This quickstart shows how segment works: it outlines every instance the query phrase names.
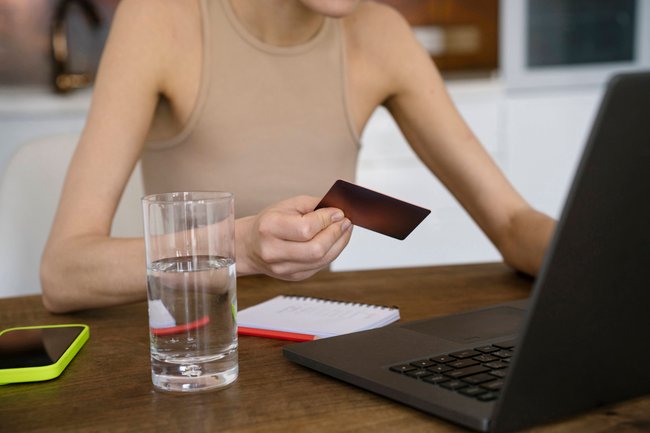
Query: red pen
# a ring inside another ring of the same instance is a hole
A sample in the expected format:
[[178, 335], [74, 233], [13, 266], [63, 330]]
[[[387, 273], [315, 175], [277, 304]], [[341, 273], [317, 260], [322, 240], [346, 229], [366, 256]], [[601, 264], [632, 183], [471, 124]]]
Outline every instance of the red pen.
[[180, 325], [170, 327], [160, 328], [151, 328], [151, 334], [158, 336], [163, 336], [176, 334], [199, 328], [204, 326], [208, 324], [210, 320], [209, 316], [205, 316], [195, 321]]
[[259, 337], [280, 339], [294, 341], [310, 341], [318, 339], [320, 337], [313, 335], [296, 333], [270, 330], [254, 328], [244, 327], [239, 326], [238, 329], [238, 334], [241, 335], [255, 336]]

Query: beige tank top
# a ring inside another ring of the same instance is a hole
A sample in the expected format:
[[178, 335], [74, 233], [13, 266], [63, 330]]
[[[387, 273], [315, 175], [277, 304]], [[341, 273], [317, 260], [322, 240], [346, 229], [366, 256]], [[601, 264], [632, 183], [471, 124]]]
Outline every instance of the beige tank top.
[[143, 179], [146, 193], [180, 191], [217, 190], [234, 192], [237, 217], [255, 214], [268, 205], [293, 196], [304, 194], [322, 196], [337, 178], [354, 181], [359, 145], [358, 136], [352, 123], [347, 104], [345, 61], [341, 20], [327, 18], [315, 36], [307, 42], [298, 46], [281, 47], [265, 44], [249, 33], [238, 20], [228, 0], [202, 1], [204, 51], [203, 68], [198, 100], [187, 124], [172, 139], [148, 141], [142, 156]]

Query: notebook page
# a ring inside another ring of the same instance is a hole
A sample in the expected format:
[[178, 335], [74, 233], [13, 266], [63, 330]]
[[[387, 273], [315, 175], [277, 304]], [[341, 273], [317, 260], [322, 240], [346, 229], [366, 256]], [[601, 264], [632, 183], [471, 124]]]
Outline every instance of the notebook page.
[[387, 324], [399, 319], [399, 310], [395, 308], [325, 300], [316, 298], [289, 296], [279, 296], [241, 311], [237, 315], [238, 326], [313, 335], [324, 337], [344, 334], [373, 328]]

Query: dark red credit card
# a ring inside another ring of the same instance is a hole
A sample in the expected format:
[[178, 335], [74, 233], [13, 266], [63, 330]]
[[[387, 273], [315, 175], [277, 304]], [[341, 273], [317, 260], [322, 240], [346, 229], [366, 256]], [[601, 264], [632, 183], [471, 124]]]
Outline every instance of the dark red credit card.
[[342, 210], [347, 218], [355, 225], [401, 240], [405, 239], [429, 214], [430, 210], [394, 198], [360, 186], [338, 179], [315, 208], [335, 207]]

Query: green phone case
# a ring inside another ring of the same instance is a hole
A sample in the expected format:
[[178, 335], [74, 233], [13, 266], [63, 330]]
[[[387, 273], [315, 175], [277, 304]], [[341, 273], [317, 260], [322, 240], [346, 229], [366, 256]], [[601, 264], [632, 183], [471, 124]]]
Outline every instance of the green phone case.
[[82, 327], [82, 330], [61, 356], [56, 363], [50, 365], [34, 367], [0, 369], [0, 385], [11, 383], [26, 382], [43, 381], [53, 379], [59, 376], [89, 338], [89, 326], [82, 324], [65, 324], [63, 325], [53, 325], [33, 326], [19, 327], [7, 329], [0, 332], [0, 335], [13, 330], [30, 329], [58, 328], [65, 327]]

